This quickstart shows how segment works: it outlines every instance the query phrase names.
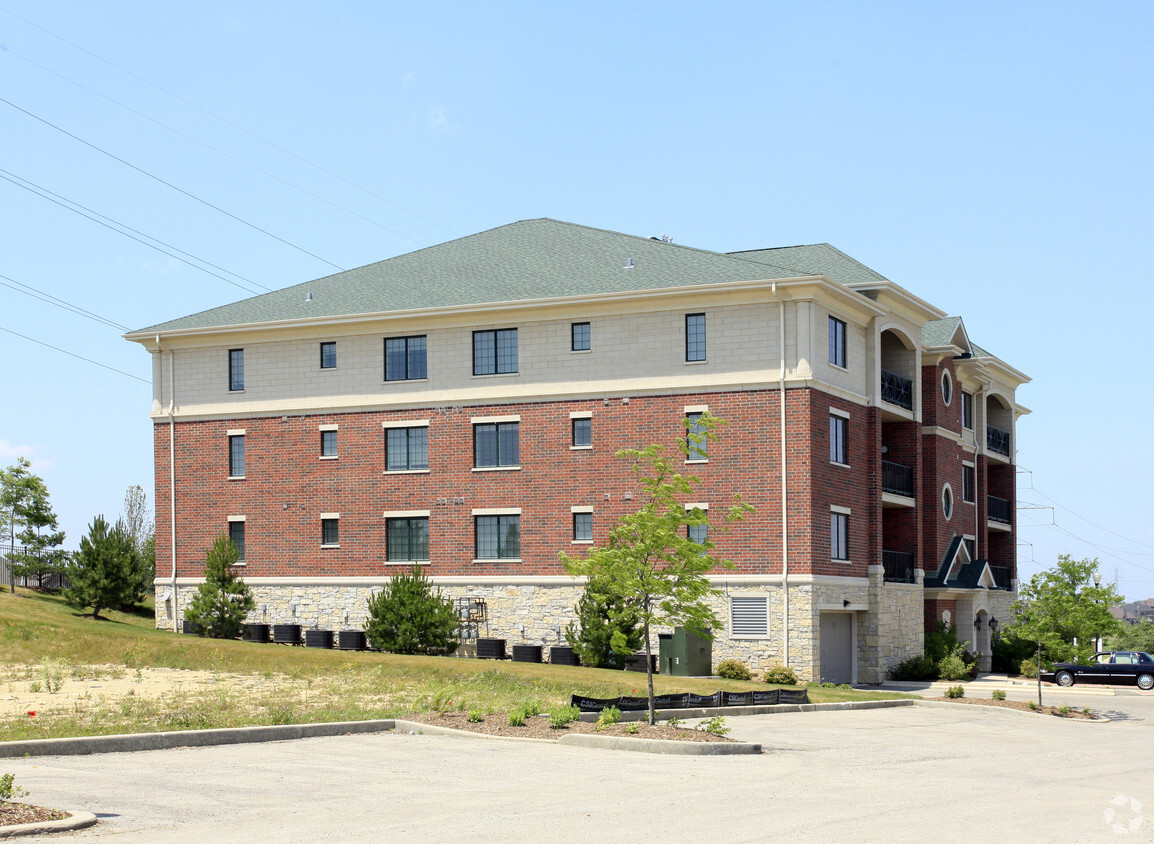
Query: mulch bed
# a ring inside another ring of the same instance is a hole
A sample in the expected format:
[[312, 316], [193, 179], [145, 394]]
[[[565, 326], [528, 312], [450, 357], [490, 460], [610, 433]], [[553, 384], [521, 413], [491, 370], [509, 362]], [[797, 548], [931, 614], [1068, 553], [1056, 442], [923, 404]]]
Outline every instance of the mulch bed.
[[1098, 720], [1097, 716], [1085, 713], [1079, 709], [1072, 708], [1066, 713], [1061, 712], [1058, 707], [1043, 705], [1034, 709], [1030, 708], [1029, 702], [1010, 700], [999, 701], [991, 699], [973, 698], [964, 697], [958, 698], [937, 697], [929, 699], [944, 702], [988, 706], [1013, 709], [1065, 718], [1083, 720]]
[[[659, 724], [651, 727], [643, 721], [637, 722], [619, 723], [599, 730], [596, 722], [575, 721], [560, 729], [551, 728], [547, 716], [537, 716], [527, 719], [526, 724], [520, 727], [509, 726], [507, 713], [487, 714], [481, 722], [471, 723], [466, 713], [454, 712], [432, 712], [405, 716], [404, 720], [412, 721], [494, 736], [556, 740], [564, 735], [577, 733], [602, 735], [618, 737], [706, 742], [729, 742], [735, 740], [701, 731]], [[640, 727], [636, 733], [629, 733], [624, 730], [630, 724], [636, 724]]]
[[0, 801], [0, 827], [14, 825], [33, 823], [46, 821], [59, 820], [69, 817], [69, 813], [32, 805], [14, 802]]

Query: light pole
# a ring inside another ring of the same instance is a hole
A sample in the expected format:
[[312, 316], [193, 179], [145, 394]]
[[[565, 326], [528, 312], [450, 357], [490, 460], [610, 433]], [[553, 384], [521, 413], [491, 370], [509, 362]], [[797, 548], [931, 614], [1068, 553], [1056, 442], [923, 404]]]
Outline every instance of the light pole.
[[[1102, 578], [1100, 570], [1096, 569], [1094, 570], [1092, 577], [1095, 589], [1099, 588], [1101, 583]], [[1095, 653], [1103, 651], [1103, 642], [1100, 636], [1098, 636], [1096, 642]], [[1097, 597], [1094, 603], [1098, 603]]]

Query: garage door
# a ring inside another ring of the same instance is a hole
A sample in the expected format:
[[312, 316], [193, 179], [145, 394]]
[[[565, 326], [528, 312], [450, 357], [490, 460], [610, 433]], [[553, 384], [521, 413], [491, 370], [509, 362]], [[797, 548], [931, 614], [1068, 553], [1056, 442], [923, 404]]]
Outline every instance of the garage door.
[[853, 613], [820, 613], [820, 670], [821, 680], [826, 682], [849, 683], [853, 681], [852, 672], [852, 629]]

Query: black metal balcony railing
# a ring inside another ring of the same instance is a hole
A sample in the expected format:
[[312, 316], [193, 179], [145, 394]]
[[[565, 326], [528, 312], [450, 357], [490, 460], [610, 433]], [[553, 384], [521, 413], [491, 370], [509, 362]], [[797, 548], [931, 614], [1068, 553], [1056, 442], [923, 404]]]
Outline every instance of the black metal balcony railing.
[[881, 374], [881, 395], [883, 400], [889, 403], [897, 405], [906, 409], [912, 409], [912, 380], [882, 369]]
[[884, 572], [884, 580], [890, 582], [915, 583], [914, 571], [914, 555], [909, 553], [883, 550], [882, 557]]
[[1008, 432], [992, 426], [987, 426], [987, 448], [997, 453], [1008, 456], [1010, 455], [1010, 436]]
[[882, 488], [884, 492], [910, 497], [914, 497], [914, 475], [912, 467], [890, 461], [882, 460]]
[[990, 566], [990, 570], [997, 588], [1004, 590], [1009, 590], [1011, 586], [1010, 569], [1006, 567]]
[[1007, 499], [1002, 498], [992, 495], [988, 495], [988, 519], [1007, 524], [1011, 524], [1011, 502]]

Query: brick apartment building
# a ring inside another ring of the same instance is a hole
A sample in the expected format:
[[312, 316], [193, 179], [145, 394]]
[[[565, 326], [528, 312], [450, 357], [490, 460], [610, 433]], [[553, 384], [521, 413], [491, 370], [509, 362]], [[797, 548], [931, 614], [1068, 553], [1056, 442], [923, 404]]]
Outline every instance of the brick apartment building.
[[574, 553], [604, 540], [612, 523], [634, 505], [635, 480], [614, 451], [658, 442], [672, 447], [686, 417], [707, 411], [728, 421], [720, 440], [685, 468], [703, 479], [694, 505], [722, 507], [738, 492], [757, 509], [740, 527], [717, 537], [717, 554], [736, 564], [712, 577], [719, 596], [713, 658], [739, 657], [757, 668], [785, 662], [804, 677], [878, 683], [890, 666], [922, 650], [925, 627], [945, 619], [988, 658], [991, 625], [1007, 619], [1016, 592], [1014, 427], [1023, 409], [1014, 393], [1028, 378], [969, 340], [964, 324], [827, 244], [721, 254], [547, 219], [523, 221], [127, 334], [153, 354], [157, 551], [157, 626], [176, 628], [202, 574], [205, 550], [223, 532], [243, 548], [243, 573], [258, 598], [253, 620], [338, 630], [362, 626], [368, 596], [399, 568], [419, 563], [448, 596], [485, 600], [484, 635], [546, 646], [562, 640], [581, 588], [559, 565], [558, 551]]

